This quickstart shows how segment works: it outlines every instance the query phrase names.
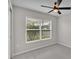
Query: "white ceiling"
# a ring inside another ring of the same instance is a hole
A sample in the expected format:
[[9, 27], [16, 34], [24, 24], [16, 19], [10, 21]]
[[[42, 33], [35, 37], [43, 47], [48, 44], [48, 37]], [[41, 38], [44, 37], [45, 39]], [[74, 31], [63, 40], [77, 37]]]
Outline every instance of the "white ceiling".
[[[52, 6], [54, 3], [55, 2], [58, 0], [13, 0], [12, 4], [13, 3], [15, 5], [22, 7], [27, 8], [38, 11], [45, 13], [46, 13], [52, 9], [41, 7], [40, 5]], [[62, 4], [61, 2], [60, 6], [70, 7], [71, 5], [71, 0], [62, 0]], [[71, 11], [69, 10], [61, 10], [62, 14], [63, 15], [67, 15], [71, 13]], [[57, 13], [53, 12], [49, 14], [55, 15], [59, 15]]]

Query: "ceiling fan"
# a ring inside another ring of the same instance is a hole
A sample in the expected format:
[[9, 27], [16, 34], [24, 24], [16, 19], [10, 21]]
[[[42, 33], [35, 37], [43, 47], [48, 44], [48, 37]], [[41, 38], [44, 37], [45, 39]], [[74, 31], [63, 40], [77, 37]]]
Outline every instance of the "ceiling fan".
[[57, 14], [61, 14], [60, 10], [70, 10], [72, 8], [70, 7], [59, 7], [60, 3], [61, 5], [62, 0], [57, 0], [57, 2], [55, 2], [53, 7], [41, 5], [41, 7], [44, 7], [52, 9], [52, 11], [51, 9], [48, 13], [52, 12], [53, 11], [59, 13]]

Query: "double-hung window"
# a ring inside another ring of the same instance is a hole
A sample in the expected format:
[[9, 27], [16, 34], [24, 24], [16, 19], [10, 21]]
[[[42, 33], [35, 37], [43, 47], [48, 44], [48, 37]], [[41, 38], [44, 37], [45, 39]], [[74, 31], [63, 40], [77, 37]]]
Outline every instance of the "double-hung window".
[[42, 20], [30, 18], [26, 18], [26, 38], [27, 42], [38, 41], [42, 40], [51, 39], [52, 33], [52, 21], [50, 20]]

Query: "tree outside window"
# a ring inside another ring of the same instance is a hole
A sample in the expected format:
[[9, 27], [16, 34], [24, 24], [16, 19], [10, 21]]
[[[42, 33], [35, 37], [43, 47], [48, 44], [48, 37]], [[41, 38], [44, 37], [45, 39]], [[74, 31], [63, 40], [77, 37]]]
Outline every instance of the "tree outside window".
[[50, 38], [50, 37], [51, 33], [50, 35], [51, 29], [51, 21], [50, 20], [46, 21], [48, 20], [36, 20], [38, 19], [27, 18], [26, 21], [26, 35], [27, 33], [26, 37], [27, 41], [33, 41], [38, 40], [42, 40]]

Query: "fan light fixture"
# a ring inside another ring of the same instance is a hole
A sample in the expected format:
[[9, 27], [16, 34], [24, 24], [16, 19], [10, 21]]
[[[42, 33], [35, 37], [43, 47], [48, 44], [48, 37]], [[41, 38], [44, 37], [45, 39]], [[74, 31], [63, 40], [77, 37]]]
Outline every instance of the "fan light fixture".
[[62, 0], [57, 0], [57, 3], [56, 1], [52, 7], [51, 6], [47, 6], [41, 5], [41, 7], [44, 7], [52, 9], [53, 10], [51, 10], [47, 13], [51, 13], [53, 11], [59, 14], [61, 14], [61, 11], [59, 10], [70, 10], [72, 8], [70, 7], [59, 7], [60, 3], [61, 5]]
[[58, 9], [55, 9], [54, 12], [58, 12]]

